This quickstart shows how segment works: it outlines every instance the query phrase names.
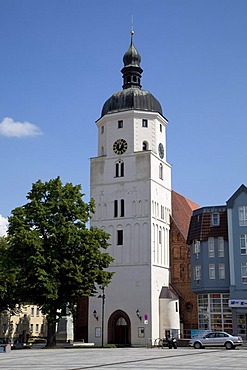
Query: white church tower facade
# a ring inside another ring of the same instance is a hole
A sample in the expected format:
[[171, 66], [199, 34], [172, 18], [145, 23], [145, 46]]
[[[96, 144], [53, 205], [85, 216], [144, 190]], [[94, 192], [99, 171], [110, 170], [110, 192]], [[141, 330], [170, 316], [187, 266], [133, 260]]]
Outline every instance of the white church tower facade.
[[170, 266], [169, 261], [169, 237], [171, 206], [171, 167], [166, 159], [166, 128], [168, 121], [163, 115], [161, 105], [151, 93], [141, 88], [141, 58], [133, 43], [133, 31], [130, 46], [123, 58], [123, 89], [115, 93], [105, 102], [100, 119], [96, 122], [98, 129], [98, 156], [91, 159], [91, 172], [90, 176], [91, 196], [95, 201], [95, 213], [92, 218], [91, 225], [102, 229], [110, 235], [108, 252], [113, 256], [114, 260], [109, 270], [114, 273], [111, 283], [104, 290], [104, 299], [89, 298], [89, 341], [98, 344], [112, 343], [126, 345], [145, 345], [164, 335], [166, 330], [179, 329], [178, 299], [169, 287]]

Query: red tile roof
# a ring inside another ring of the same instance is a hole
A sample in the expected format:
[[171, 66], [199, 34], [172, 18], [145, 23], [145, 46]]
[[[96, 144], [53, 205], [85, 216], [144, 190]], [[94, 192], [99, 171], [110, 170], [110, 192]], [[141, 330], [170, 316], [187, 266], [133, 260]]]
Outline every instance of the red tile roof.
[[187, 198], [178, 193], [173, 190], [172, 191], [171, 195], [172, 205], [172, 218], [174, 222], [177, 226], [181, 233], [185, 239], [186, 241], [189, 228], [191, 218], [193, 210], [198, 209], [199, 205]]

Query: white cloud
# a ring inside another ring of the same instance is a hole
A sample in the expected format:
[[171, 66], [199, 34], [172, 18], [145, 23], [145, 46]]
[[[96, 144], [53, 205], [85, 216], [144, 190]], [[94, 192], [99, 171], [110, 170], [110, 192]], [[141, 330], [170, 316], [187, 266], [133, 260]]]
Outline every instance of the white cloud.
[[43, 133], [42, 132], [38, 126], [29, 122], [14, 122], [13, 118], [5, 117], [0, 124], [0, 135], [10, 137], [17, 137], [22, 138], [20, 137], [35, 136], [40, 135]]
[[8, 219], [3, 217], [3, 216], [0, 215], [0, 237], [5, 236], [7, 235], [8, 223]]

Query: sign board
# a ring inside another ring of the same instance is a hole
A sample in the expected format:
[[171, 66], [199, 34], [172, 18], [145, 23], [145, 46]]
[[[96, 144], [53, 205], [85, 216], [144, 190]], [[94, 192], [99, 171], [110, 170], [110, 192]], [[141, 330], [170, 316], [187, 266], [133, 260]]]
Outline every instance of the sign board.
[[229, 307], [238, 307], [247, 308], [247, 300], [229, 300], [228, 303]]

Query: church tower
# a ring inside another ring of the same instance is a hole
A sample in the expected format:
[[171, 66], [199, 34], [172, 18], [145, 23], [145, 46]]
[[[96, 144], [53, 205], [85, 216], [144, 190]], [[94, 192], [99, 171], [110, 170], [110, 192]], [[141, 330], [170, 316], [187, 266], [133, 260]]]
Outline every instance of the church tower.
[[[110, 235], [108, 252], [113, 256], [114, 260], [109, 270], [114, 272], [111, 284], [104, 289], [103, 308], [102, 300], [95, 297], [89, 299], [89, 341], [96, 343], [110, 343], [132, 345], [144, 345], [156, 338], [164, 336], [166, 330], [179, 329], [178, 299], [169, 288], [169, 237], [171, 206], [171, 167], [166, 159], [166, 128], [168, 121], [164, 116], [159, 101], [148, 91], [142, 90], [141, 81], [142, 74], [141, 57], [133, 43], [133, 33], [132, 31], [130, 45], [123, 58], [123, 89], [113, 94], [103, 105], [101, 116], [96, 122], [98, 129], [98, 156], [91, 159], [91, 196], [95, 201], [96, 211], [91, 220], [91, 226], [101, 228]], [[102, 307], [104, 316], [102, 321]]]

